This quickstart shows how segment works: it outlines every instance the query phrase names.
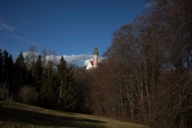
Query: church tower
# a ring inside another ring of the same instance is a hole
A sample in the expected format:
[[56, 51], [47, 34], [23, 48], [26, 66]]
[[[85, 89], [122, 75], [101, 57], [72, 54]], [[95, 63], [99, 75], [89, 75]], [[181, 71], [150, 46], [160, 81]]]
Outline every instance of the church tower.
[[94, 48], [93, 57], [93, 67], [98, 67], [98, 57], [99, 53], [97, 47]]

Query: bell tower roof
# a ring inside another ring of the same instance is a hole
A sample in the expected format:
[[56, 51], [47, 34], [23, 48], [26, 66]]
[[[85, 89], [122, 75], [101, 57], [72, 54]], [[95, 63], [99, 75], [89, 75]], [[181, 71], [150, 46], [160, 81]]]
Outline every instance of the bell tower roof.
[[93, 55], [99, 55], [98, 48], [95, 46], [94, 50]]

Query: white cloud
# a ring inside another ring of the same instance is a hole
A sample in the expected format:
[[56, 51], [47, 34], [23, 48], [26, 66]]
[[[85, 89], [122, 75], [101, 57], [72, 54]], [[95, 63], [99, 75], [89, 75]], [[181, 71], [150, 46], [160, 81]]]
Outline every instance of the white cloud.
[[[59, 62], [61, 57], [63, 56], [64, 58], [67, 62], [67, 63], [72, 64], [76, 64], [82, 62], [83, 62], [83, 65], [81, 66], [86, 66], [88, 64], [89, 60], [92, 60], [93, 56], [94, 55], [88, 54], [80, 54], [76, 55], [75, 54], [71, 55], [67, 55], [57, 56], [55, 58], [57, 60], [55, 60], [58, 64]], [[46, 56], [47, 60], [51, 59], [51, 61], [54, 57], [52, 56], [54, 55], [48, 55], [50, 56]], [[28, 52], [24, 52], [23, 55], [25, 58]], [[37, 56], [41, 53], [36, 53], [36, 57]]]
[[0, 31], [6, 30], [11, 32], [11, 31], [15, 30], [15, 28], [3, 23], [1, 24], [0, 25]]
[[[51, 55], [47, 55], [46, 58], [47, 60], [51, 60], [55, 59], [53, 60], [57, 63], [55, 64], [59, 64], [61, 57], [63, 56], [65, 60], [66, 60], [68, 64], [75, 64], [79, 66], [88, 66], [86, 65], [90, 62], [88, 61], [93, 61], [93, 56], [90, 52], [90, 54], [82, 54], [74, 55], [76, 54], [68, 55], [60, 55], [62, 56], [57, 55], [55, 56]], [[102, 62], [102, 60], [106, 59], [103, 57], [101, 58], [100, 59], [99, 57], [98, 62]], [[26, 55], [30, 52], [24, 52], [22, 53], [25, 58], [26, 56]], [[36, 58], [39, 54], [42, 54], [37, 52], [34, 54], [36, 54]], [[18, 52], [17, 54], [19, 54]]]
[[[76, 64], [80, 62], [83, 62], [83, 65], [80, 66], [86, 66], [89, 62], [90, 61], [94, 60], [93, 59], [93, 55], [91, 54], [82, 54], [76, 55], [72, 54], [74, 55], [63, 55], [64, 58], [67, 62], [68, 63]], [[100, 62], [105, 58], [99, 58], [98, 62], [99, 61]], [[59, 61], [61, 57], [62, 56], [57, 56], [58, 59], [58, 63]]]
[[157, 3], [154, 1], [150, 3], [148, 3], [144, 6], [147, 8], [149, 8], [156, 5]]
[[[92, 57], [93, 59], [93, 55], [87, 54], [81, 54], [77, 55], [73, 54], [74, 55], [62, 55], [67, 62], [67, 63], [72, 64], [76, 64], [82, 62], [83, 62], [83, 66], [84, 66], [88, 63], [88, 59], [89, 61]], [[58, 61], [59, 63], [59, 61], [61, 57], [62, 56], [57, 56]]]
[[28, 44], [33, 45], [38, 45], [36, 42], [30, 41], [23, 38], [19, 36], [14, 35], [10, 35], [10, 37], [21, 41]]

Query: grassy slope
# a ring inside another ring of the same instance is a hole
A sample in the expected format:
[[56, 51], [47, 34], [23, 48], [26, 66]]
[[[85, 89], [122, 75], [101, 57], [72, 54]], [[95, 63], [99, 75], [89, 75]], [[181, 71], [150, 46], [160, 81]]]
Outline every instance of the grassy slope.
[[146, 126], [135, 124], [124, 122], [122, 122], [108, 118], [101, 117], [82, 114], [55, 111], [41, 108], [22, 104], [12, 102], [8, 101], [0, 101], [0, 127], [11, 127], [15, 128], [19, 127], [31, 127], [31, 128], [35, 127], [42, 128], [42, 127], [51, 128], [59, 127], [66, 128], [147, 128], [147, 126]]

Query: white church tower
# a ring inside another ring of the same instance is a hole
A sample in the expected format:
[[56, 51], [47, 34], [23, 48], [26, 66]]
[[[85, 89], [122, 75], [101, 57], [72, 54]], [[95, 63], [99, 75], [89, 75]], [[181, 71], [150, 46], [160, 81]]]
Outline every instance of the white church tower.
[[98, 67], [98, 57], [99, 53], [97, 47], [94, 48], [93, 57], [93, 67]]
[[86, 68], [87, 70], [98, 67], [98, 57], [99, 53], [97, 47], [95, 47], [93, 53], [93, 61], [89, 61], [89, 62]]

